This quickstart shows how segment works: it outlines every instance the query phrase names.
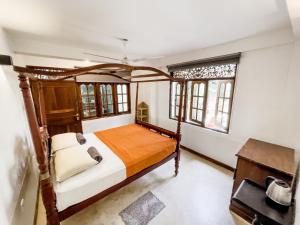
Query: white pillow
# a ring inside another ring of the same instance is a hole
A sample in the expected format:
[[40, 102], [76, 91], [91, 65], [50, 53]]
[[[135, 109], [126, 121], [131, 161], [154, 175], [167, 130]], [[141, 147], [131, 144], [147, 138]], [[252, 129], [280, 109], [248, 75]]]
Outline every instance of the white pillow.
[[71, 147], [79, 144], [76, 137], [76, 133], [71, 133], [71, 132], [69, 133], [58, 134], [53, 136], [52, 136], [51, 140], [52, 140], [51, 144], [51, 148], [53, 153], [59, 150]]
[[57, 182], [61, 182], [81, 172], [82, 172], [95, 165], [99, 163], [98, 162], [92, 158], [84, 147], [84, 146], [79, 145], [77, 146], [76, 146], [61, 150], [56, 152], [54, 162], [55, 166], [56, 180]]

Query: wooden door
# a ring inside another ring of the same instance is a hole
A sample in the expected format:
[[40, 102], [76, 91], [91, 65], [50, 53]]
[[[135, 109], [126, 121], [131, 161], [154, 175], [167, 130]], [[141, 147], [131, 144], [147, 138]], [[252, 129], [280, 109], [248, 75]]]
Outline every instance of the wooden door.
[[44, 100], [45, 118], [48, 130], [50, 136], [66, 132], [82, 132], [81, 118], [80, 117], [78, 99], [78, 91], [76, 83], [73, 81], [41, 81], [40, 92], [38, 90], [39, 85], [37, 81], [31, 81], [31, 88], [37, 114], [40, 125], [41, 123], [39, 97], [43, 96]]

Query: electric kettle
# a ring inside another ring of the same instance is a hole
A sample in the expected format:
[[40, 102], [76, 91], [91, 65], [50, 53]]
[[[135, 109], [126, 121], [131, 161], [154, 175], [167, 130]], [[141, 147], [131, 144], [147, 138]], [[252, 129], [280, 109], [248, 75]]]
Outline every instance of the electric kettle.
[[266, 181], [266, 185], [267, 189], [266, 193], [267, 197], [273, 201], [281, 206], [290, 206], [291, 204], [292, 194], [292, 190], [290, 186], [284, 181], [271, 176], [268, 176], [265, 181]]

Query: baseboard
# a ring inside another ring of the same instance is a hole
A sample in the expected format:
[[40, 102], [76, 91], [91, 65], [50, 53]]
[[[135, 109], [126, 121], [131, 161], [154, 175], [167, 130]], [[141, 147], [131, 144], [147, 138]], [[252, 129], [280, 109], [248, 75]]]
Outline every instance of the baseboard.
[[219, 161], [209, 157], [205, 155], [194, 150], [182, 145], [180, 145], [181, 148], [185, 150], [202, 158], [215, 164], [224, 168], [233, 172], [236, 170], [234, 168]]

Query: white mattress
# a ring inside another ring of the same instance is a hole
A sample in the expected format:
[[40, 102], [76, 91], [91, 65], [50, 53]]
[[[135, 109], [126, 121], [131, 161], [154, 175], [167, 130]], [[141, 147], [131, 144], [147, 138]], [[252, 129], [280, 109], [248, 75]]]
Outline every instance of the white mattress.
[[112, 186], [126, 179], [126, 168], [122, 160], [117, 156], [100, 140], [92, 133], [84, 135], [87, 140], [85, 145], [88, 149], [89, 146], [94, 146], [99, 152], [102, 155], [103, 159], [100, 163], [93, 167], [62, 182], [61, 183], [55, 182], [54, 186], [57, 198], [57, 207], [58, 211], [62, 211], [70, 206], [80, 202], [99, 193]]

